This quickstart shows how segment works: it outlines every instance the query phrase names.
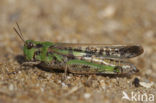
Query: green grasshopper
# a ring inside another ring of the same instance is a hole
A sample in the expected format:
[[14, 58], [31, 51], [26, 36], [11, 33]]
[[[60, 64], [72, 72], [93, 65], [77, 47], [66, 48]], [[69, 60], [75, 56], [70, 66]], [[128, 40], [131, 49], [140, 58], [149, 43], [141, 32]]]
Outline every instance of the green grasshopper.
[[63, 71], [68, 72], [80, 74], [127, 74], [132, 74], [137, 72], [138, 70], [134, 65], [130, 63], [125, 61], [124, 59], [132, 58], [137, 56], [143, 53], [143, 49], [141, 46], [137, 45], [113, 45], [93, 44], [82, 44], [62, 43], [56, 43], [45, 41], [43, 42], [31, 40], [24, 40], [21, 30], [18, 24], [16, 22], [18, 29], [18, 31], [15, 27], [14, 29], [20, 38], [24, 43], [23, 52], [27, 62], [24, 62], [23, 65], [31, 65], [31, 66], [35, 65], [39, 65], [45, 68], [56, 69], [65, 70]]

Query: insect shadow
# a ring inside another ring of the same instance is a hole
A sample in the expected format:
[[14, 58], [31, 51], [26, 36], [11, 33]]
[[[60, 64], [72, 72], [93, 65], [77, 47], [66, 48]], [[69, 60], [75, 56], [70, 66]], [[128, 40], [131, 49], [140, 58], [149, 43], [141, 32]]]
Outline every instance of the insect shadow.
[[131, 75], [123, 74], [96, 74], [98, 75], [105, 76], [103, 77], [115, 78], [119, 77], [120, 78], [126, 77], [127, 78], [131, 78]]
[[[44, 71], [54, 73], [64, 73], [64, 71], [62, 70], [57, 69], [53, 69], [45, 68], [39, 65], [36, 65], [32, 66], [27, 66], [24, 68], [22, 69], [31, 69], [36, 67], [41, 70]], [[24, 56], [22, 55], [17, 55], [15, 58], [15, 59], [21, 66], [25, 61], [26, 63], [26, 60]], [[32, 68], [29, 68], [30, 67]]]
[[87, 76], [94, 75], [106, 77], [113, 78], [111, 79], [119, 77], [117, 78], [123, 78], [123, 77], [127, 78], [131, 78], [131, 75], [125, 74], [105, 74], [95, 73], [85, 74], [77, 73], [73, 73], [71, 74], [78, 75], [83, 75]]
[[14, 59], [20, 64], [24, 63], [26, 61], [24, 56], [20, 55], [17, 55]]

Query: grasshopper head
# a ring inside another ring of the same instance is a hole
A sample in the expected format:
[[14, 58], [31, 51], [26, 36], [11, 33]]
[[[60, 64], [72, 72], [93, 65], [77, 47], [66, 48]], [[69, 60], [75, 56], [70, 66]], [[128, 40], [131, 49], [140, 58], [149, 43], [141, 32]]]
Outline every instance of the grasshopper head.
[[24, 45], [23, 52], [24, 50], [24, 54], [26, 58], [26, 60], [30, 61], [34, 61], [39, 60], [40, 61], [41, 60], [45, 57], [49, 47], [53, 45], [53, 43], [49, 42], [42, 42], [30, 40], [26, 40]]
[[35, 41], [31, 40], [26, 40], [24, 44], [24, 46], [23, 51], [25, 56], [28, 61], [33, 61], [35, 53], [37, 50], [36, 46], [37, 44]]
[[[23, 47], [24, 54], [27, 60], [30, 61], [34, 61], [35, 52], [38, 51], [41, 46], [42, 45], [38, 45], [42, 43], [41, 42], [37, 42], [32, 40], [24, 40], [24, 38], [22, 34], [21, 30], [17, 22], [16, 24], [18, 29], [17, 30], [14, 26], [13, 28], [17, 34], [24, 43], [24, 49]], [[36, 48], [37, 47], [39, 48]]]
[[31, 61], [41, 60], [45, 58], [46, 54], [48, 49], [46, 49], [54, 44], [50, 42], [42, 42], [30, 40], [24, 40], [21, 30], [17, 22], [16, 24], [18, 28], [18, 31], [15, 27], [13, 28], [17, 34], [24, 43], [24, 49], [23, 47], [24, 54], [26, 58], [26, 60]]

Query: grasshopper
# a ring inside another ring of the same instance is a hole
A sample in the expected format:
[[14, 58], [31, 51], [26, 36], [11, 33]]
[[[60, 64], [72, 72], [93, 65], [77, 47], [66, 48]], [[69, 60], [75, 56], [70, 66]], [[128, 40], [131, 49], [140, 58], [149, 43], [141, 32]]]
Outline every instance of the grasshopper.
[[137, 72], [138, 70], [134, 65], [129, 62], [125, 60], [131, 58], [138, 56], [143, 53], [143, 48], [139, 45], [114, 45], [94, 44], [82, 44], [62, 43], [56, 43], [45, 41], [41, 42], [41, 41], [28, 40], [24, 40], [21, 30], [18, 24], [16, 22], [16, 24], [18, 28], [19, 29], [13, 28], [20, 38], [24, 43], [23, 52], [27, 62], [24, 62], [23, 65], [39, 65], [45, 68], [54, 69], [58, 69], [63, 70], [66, 72], [68, 72], [80, 74], [125, 74], [127, 75], [132, 74]]

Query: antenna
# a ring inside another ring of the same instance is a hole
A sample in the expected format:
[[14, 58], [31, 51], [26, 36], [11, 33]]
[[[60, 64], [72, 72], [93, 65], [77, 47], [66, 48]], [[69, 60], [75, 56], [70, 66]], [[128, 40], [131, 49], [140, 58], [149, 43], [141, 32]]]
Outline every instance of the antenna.
[[[19, 25], [18, 25], [17, 21], [16, 24], [18, 28], [18, 30], [14, 27], [13, 28], [14, 30], [20, 38], [24, 42], [26, 41], [24, 39]], [[19, 30], [19, 31], [18, 30]]]

